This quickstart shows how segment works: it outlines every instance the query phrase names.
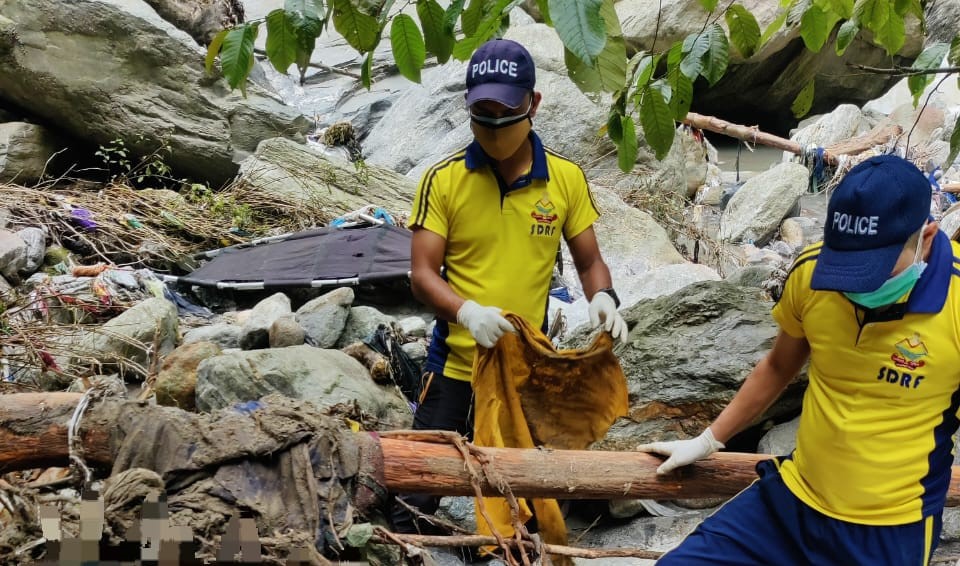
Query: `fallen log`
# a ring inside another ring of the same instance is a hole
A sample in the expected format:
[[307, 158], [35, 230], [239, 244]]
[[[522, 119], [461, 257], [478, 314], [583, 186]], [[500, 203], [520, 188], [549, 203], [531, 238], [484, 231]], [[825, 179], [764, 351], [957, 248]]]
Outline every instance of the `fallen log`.
[[[698, 114], [693, 112], [688, 112], [687, 117], [683, 120], [684, 124], [701, 129], [718, 133], [744, 141], [768, 146], [790, 152], [797, 155], [802, 155], [805, 147], [794, 141], [761, 131], [756, 126], [746, 126], [732, 123], [716, 117]], [[897, 125], [891, 125], [872, 130], [866, 134], [833, 145], [825, 149], [824, 158], [831, 165], [837, 165], [839, 155], [849, 155], [858, 154], [875, 146], [886, 143], [891, 139], [902, 134], [902, 128]]]
[[[719, 453], [664, 478], [654, 473], [662, 458], [639, 452], [576, 451], [543, 449], [475, 448], [471, 456], [475, 469], [491, 468], [500, 479], [510, 486], [515, 496], [569, 499], [610, 499], [614, 498], [685, 499], [732, 496], [756, 479], [755, 463], [771, 456], [757, 454]], [[69, 462], [67, 425], [82, 395], [77, 393], [21, 393], [0, 395], [0, 473], [45, 466], [63, 466]], [[437, 442], [438, 436], [423, 431], [397, 432], [381, 434], [385, 484], [389, 491], [443, 495], [474, 495], [470, 476], [457, 446]], [[81, 422], [79, 438], [87, 465], [103, 468], [112, 465], [111, 412], [117, 405], [94, 403], [88, 408]], [[960, 505], [960, 467], [954, 467], [947, 505]], [[485, 495], [499, 496], [498, 488], [485, 477], [480, 477], [480, 486]]]

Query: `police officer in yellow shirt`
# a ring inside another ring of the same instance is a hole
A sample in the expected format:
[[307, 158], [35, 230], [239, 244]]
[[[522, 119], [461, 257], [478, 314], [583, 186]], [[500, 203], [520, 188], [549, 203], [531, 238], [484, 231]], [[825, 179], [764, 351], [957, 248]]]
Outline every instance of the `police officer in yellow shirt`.
[[[496, 38], [479, 47], [466, 68], [466, 98], [474, 139], [469, 145], [426, 170], [419, 185], [411, 217], [412, 241], [412, 285], [415, 296], [437, 312], [437, 322], [427, 357], [423, 386], [413, 425], [416, 430], [452, 430], [468, 436], [472, 430], [471, 372], [476, 347], [491, 348], [512, 326], [500, 313], [505, 310], [518, 314], [537, 327], [545, 328], [550, 284], [561, 237], [566, 241], [589, 304], [590, 318], [594, 327], [602, 326], [617, 339], [626, 339], [627, 326], [617, 311], [619, 300], [613, 289], [609, 269], [602, 259], [592, 225], [599, 215], [581, 167], [546, 147], [531, 127], [542, 97], [535, 89], [535, 65], [528, 51], [517, 42]], [[428, 514], [436, 510], [438, 498], [409, 496], [406, 500]], [[414, 530], [409, 513], [394, 514], [396, 530]]]
[[781, 329], [770, 352], [751, 372], [732, 401], [697, 439], [645, 444], [637, 449], [670, 456], [657, 471], [664, 474], [712, 454], [764, 412], [809, 360], [809, 377], [794, 452], [758, 465], [759, 479], [720, 509], [657, 563], [662, 566], [749, 565], [926, 566], [937, 544], [953, 458], [952, 453], [960, 406], [960, 244], [950, 241], [929, 216], [931, 192], [927, 179], [912, 163], [896, 156], [877, 156], [860, 163], [845, 176], [829, 200], [823, 242], [806, 248], [791, 267], [782, 296], [771, 313]]

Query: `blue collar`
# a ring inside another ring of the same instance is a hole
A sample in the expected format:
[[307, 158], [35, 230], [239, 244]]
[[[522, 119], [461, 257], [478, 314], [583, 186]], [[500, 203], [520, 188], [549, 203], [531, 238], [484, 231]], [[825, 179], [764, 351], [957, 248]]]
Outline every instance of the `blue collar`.
[[[526, 176], [528, 180], [533, 179], [549, 180], [546, 152], [540, 139], [532, 130], [529, 135], [529, 139], [532, 145], [533, 161], [530, 174]], [[475, 140], [470, 143], [466, 149], [465, 160], [465, 166], [470, 170], [475, 170], [486, 166], [493, 161], [483, 150], [478, 142]]]
[[924, 313], [931, 314], [940, 312], [945, 304], [951, 280], [953, 265], [953, 255], [949, 237], [942, 231], [938, 231], [933, 241], [927, 266], [911, 293], [907, 303], [907, 313]]

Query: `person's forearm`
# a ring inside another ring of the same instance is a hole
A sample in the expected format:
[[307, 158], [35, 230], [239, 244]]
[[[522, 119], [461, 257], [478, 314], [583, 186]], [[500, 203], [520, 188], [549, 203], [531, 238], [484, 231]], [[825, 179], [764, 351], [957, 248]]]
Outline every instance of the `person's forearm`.
[[725, 444], [735, 435], [749, 426], [776, 400], [792, 379], [794, 375], [786, 375], [772, 366], [768, 357], [764, 357], [748, 376], [733, 399], [709, 427], [717, 441]]
[[588, 301], [592, 299], [594, 295], [599, 289], [612, 288], [612, 281], [610, 272], [608, 267], [602, 259], [597, 258], [588, 266], [582, 270], [578, 270], [579, 279], [583, 288], [584, 294]]
[[412, 290], [415, 297], [423, 303], [432, 308], [439, 318], [453, 322], [457, 321], [457, 313], [465, 300], [454, 292], [446, 281], [438, 274], [428, 270], [413, 271], [411, 279]]

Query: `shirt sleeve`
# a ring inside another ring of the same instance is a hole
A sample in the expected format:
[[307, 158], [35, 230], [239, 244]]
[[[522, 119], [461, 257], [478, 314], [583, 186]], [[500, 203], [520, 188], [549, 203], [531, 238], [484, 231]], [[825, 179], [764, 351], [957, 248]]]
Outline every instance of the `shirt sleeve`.
[[446, 239], [448, 234], [448, 228], [449, 222], [442, 188], [443, 184], [442, 180], [438, 180], [438, 176], [432, 167], [426, 171], [422, 177], [415, 195], [412, 211], [408, 224], [409, 228], [417, 227], [426, 229], [437, 234]]
[[780, 298], [772, 309], [772, 316], [783, 331], [795, 338], [805, 338], [805, 333], [803, 328], [801, 297], [804, 290], [804, 277], [800, 276], [799, 270], [793, 269], [785, 282], [783, 292]]
[[591, 192], [585, 176], [582, 171], [578, 171], [581, 177], [571, 184], [569, 199], [570, 203], [567, 218], [563, 227], [564, 238], [569, 240], [575, 237], [588, 228], [599, 218], [600, 214]]

